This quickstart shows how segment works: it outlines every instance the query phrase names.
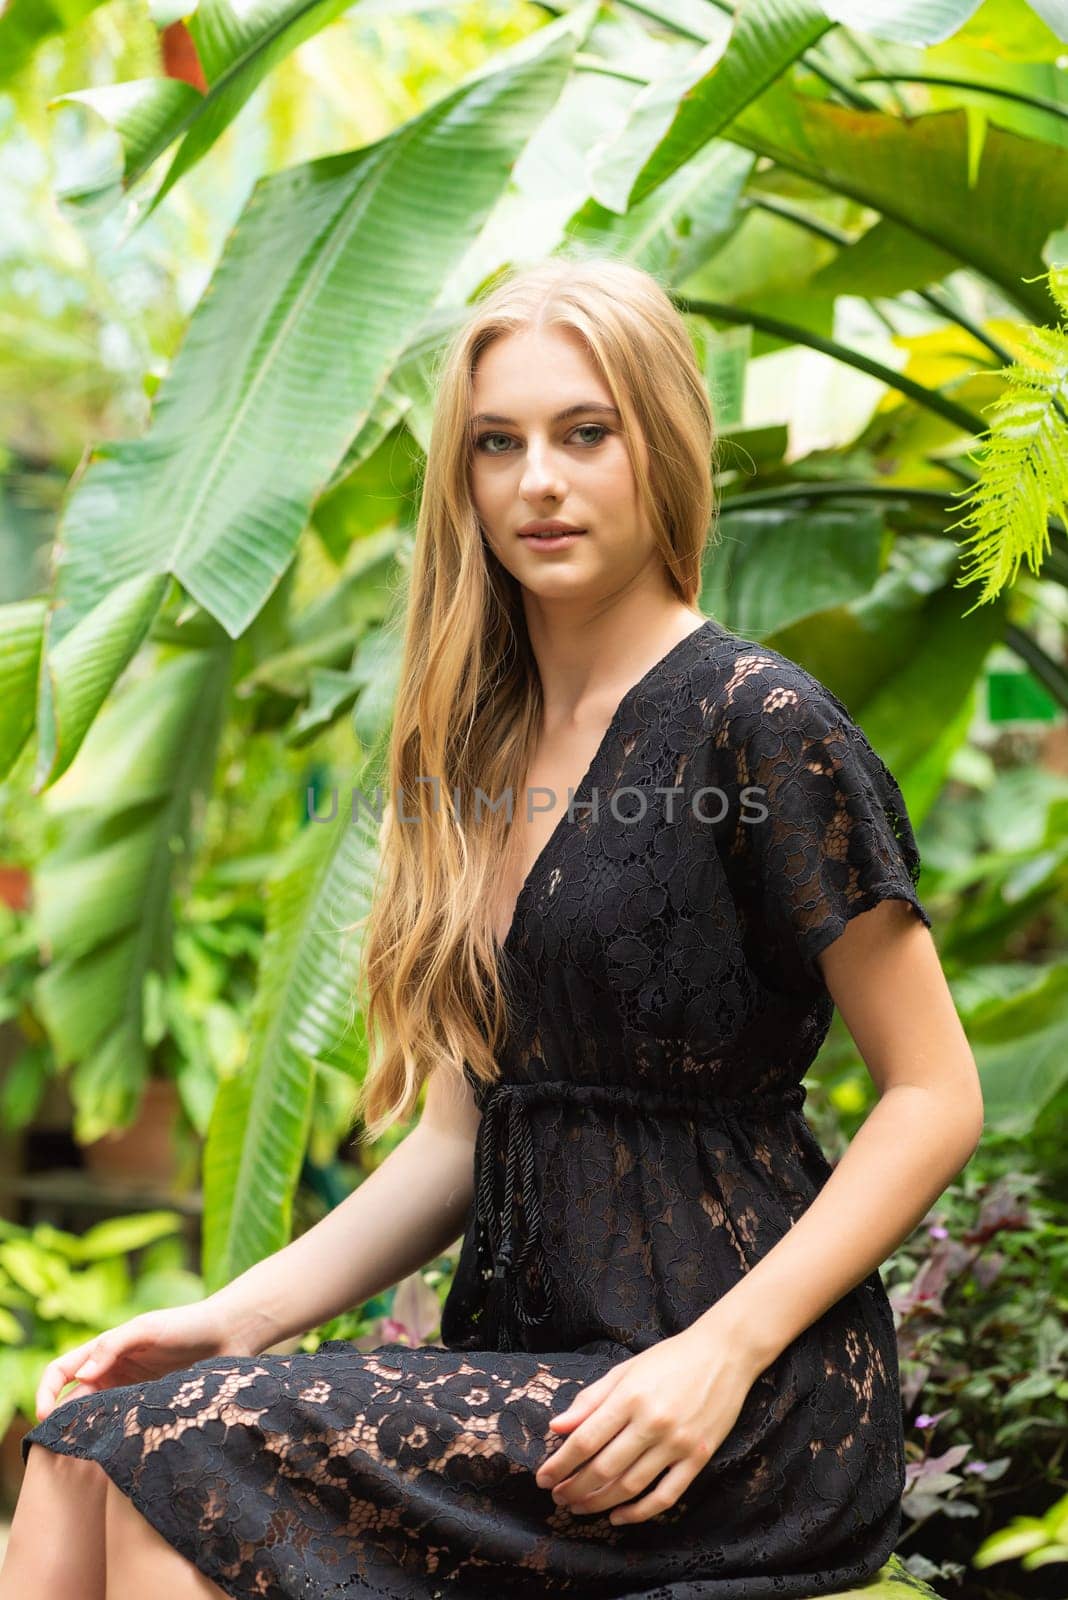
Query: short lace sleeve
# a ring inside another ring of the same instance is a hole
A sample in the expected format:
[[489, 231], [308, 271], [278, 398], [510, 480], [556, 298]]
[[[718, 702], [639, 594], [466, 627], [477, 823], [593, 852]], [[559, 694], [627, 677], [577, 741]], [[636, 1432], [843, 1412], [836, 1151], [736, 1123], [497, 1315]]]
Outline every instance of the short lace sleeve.
[[761, 659], [739, 684], [727, 734], [743, 802], [735, 839], [748, 900], [750, 932], [759, 963], [773, 985], [792, 991], [814, 987], [827, 993], [816, 957], [842, 933], [850, 919], [887, 898], [907, 901], [928, 928], [932, 922], [915, 889], [922, 863], [899, 784], [839, 700], [813, 676], [786, 659]]

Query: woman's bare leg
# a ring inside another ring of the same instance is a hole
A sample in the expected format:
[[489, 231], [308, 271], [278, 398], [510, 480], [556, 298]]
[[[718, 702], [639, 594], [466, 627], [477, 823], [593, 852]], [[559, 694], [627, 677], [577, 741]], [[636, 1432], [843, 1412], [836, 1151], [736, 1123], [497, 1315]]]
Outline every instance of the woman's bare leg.
[[[158, 1600], [227, 1600], [224, 1592], [172, 1546], [162, 1536], [112, 1481], [108, 1480], [106, 1490], [105, 1528], [106, 1532], [106, 1600], [129, 1600], [130, 1596], [147, 1592]], [[0, 1590], [0, 1600], [7, 1599]]]
[[0, 1600], [127, 1600], [147, 1585], [155, 1600], [215, 1600], [226, 1595], [166, 1541], [96, 1463], [32, 1445], [28, 1455], [23, 1484], [14, 1513], [0, 1579]]
[[105, 1515], [107, 1476], [97, 1463], [55, 1452], [40, 1444], [29, 1449], [23, 1483], [12, 1520], [5, 1559], [0, 1574], [0, 1600], [105, 1600]]

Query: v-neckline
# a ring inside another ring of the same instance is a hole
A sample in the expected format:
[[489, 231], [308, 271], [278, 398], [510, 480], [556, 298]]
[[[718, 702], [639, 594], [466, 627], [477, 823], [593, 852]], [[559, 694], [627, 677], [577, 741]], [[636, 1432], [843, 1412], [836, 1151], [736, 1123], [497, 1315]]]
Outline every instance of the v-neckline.
[[[632, 698], [644, 688], [648, 681], [699, 635], [712, 625], [714, 619], [706, 618], [695, 628], [678, 640], [633, 683], [622, 695], [585, 771], [576, 786], [571, 790], [573, 804], [585, 790], [601, 760], [624, 712]], [[552, 849], [563, 826], [568, 820], [569, 806], [564, 809], [545, 843], [535, 858], [522, 882], [515, 900], [509, 926], [503, 941], [494, 940], [496, 951], [500, 954], [506, 951], [516, 930], [520, 910], [539, 868]]]

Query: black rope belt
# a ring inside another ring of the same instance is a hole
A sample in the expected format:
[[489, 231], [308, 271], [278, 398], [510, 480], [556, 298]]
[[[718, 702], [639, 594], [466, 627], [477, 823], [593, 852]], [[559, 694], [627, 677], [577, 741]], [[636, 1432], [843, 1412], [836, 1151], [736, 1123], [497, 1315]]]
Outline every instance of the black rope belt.
[[[703, 1084], [686, 1093], [679, 1088], [658, 1092], [646, 1087], [542, 1079], [530, 1082], [497, 1081], [483, 1097], [475, 1092], [483, 1113], [475, 1145], [475, 1218], [480, 1273], [502, 1296], [494, 1332], [499, 1349], [513, 1349], [517, 1326], [531, 1328], [545, 1322], [554, 1311], [555, 1299], [542, 1239], [542, 1214], [533, 1134], [527, 1110], [531, 1105], [568, 1103], [604, 1109], [627, 1109], [648, 1114], [690, 1117], [699, 1122], [723, 1121], [743, 1124], [800, 1111], [807, 1093], [800, 1083], [733, 1098], [710, 1094]], [[496, 1155], [502, 1141], [504, 1150], [502, 1202], [499, 1211], [495, 1204]], [[541, 1302], [535, 1310], [527, 1303], [530, 1263], [535, 1262]], [[515, 1242], [517, 1199], [524, 1226], [524, 1236], [517, 1251]]]
[[[485, 1100], [476, 1143], [476, 1181], [475, 1212], [483, 1277], [503, 1283], [505, 1306], [498, 1334], [502, 1349], [512, 1348], [512, 1317], [527, 1328], [545, 1322], [555, 1307], [541, 1235], [542, 1219], [532, 1132], [521, 1087], [500, 1081], [491, 1088]], [[499, 1217], [494, 1204], [494, 1159], [503, 1126], [505, 1138], [503, 1200]], [[523, 1270], [531, 1259], [536, 1261], [542, 1292], [541, 1308], [533, 1311], [525, 1302], [528, 1280]], [[516, 1253], [514, 1237], [517, 1190], [526, 1235]]]

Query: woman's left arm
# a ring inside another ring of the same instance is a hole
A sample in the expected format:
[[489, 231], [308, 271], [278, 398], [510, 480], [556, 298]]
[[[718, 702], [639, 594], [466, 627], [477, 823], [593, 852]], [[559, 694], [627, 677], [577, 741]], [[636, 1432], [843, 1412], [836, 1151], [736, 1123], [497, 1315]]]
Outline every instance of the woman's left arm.
[[641, 1521], [672, 1504], [727, 1435], [755, 1378], [810, 1324], [873, 1271], [907, 1237], [977, 1148], [984, 1123], [979, 1075], [929, 931], [902, 900], [886, 900], [848, 922], [842, 934], [817, 958], [827, 986], [880, 1092], [876, 1103], [817, 1196], [784, 1237], [732, 1288], [680, 1334], [616, 1366], [598, 1382], [588, 1386], [552, 1426], [570, 1431], [567, 1440], [540, 1468], [536, 1480], [576, 1510], [591, 1512], [621, 1505], [666, 1467], [670, 1469], [651, 1493], [613, 1514], [612, 1521]]
[[693, 1327], [733, 1324], [733, 1334], [749, 1348], [758, 1374], [805, 1328], [880, 1265], [911, 1232], [977, 1148], [983, 1129], [983, 1103], [978, 1071], [930, 934], [905, 902], [887, 899], [849, 922], [842, 935], [817, 958], [829, 991], [879, 1091], [879, 1099], [847, 1147], [820, 1193], [788, 1232], [731, 1291], [699, 1318]]

